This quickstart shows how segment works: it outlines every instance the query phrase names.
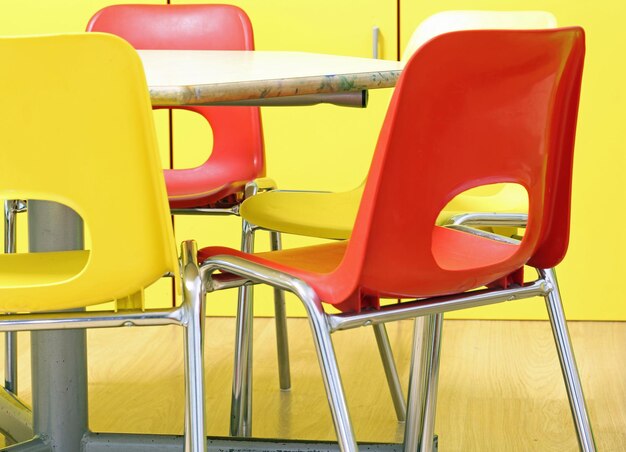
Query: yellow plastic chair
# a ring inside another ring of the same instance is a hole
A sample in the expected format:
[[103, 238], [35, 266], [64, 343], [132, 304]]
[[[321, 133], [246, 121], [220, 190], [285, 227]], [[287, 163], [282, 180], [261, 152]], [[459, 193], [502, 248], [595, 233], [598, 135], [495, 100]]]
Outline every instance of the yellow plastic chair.
[[[318, 192], [304, 192], [277, 190], [246, 200], [240, 208], [240, 214], [244, 219], [260, 228], [287, 233], [330, 239], [346, 239], [350, 237], [364, 184], [352, 190], [338, 193]], [[527, 211], [527, 193], [520, 185], [495, 184], [471, 189], [459, 195], [444, 208], [438, 218], [438, 224], [455, 223], [473, 224], [499, 224], [524, 225]], [[444, 11], [428, 17], [415, 30], [403, 54], [402, 60], [407, 61], [416, 49], [437, 35], [448, 32], [471, 29], [536, 29], [557, 27], [555, 15], [542, 11]], [[468, 211], [473, 215], [467, 216]]]
[[186, 450], [205, 451], [203, 393], [202, 340], [203, 302], [192, 243], [185, 243], [181, 263], [184, 274], [182, 287], [183, 301], [182, 306], [167, 310], [104, 312], [63, 312], [68, 309], [85, 307], [116, 299], [136, 298], [147, 287], [165, 275], [175, 275], [180, 282], [181, 267], [176, 253], [165, 188], [158, 153], [150, 101], [141, 62], [133, 48], [119, 37], [97, 33], [0, 38], [0, 57], [9, 64], [0, 73], [0, 83], [5, 89], [0, 117], [1, 154], [3, 163], [0, 167], [0, 194], [3, 198], [53, 201], [70, 207], [81, 217], [90, 236], [90, 249], [0, 255], [0, 310], [7, 314], [0, 316], [0, 331], [33, 330], [141, 325], [176, 324], [185, 327], [186, 401]]

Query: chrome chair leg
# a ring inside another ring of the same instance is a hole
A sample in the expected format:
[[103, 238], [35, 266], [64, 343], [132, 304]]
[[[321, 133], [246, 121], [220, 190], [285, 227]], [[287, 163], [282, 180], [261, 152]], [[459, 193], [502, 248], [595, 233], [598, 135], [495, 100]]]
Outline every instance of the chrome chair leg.
[[241, 436], [248, 437], [252, 436], [252, 417], [253, 383], [253, 319], [253, 305], [252, 301], [253, 291], [253, 286], [244, 286], [242, 296], [245, 300], [244, 304], [247, 307], [243, 309], [246, 316], [246, 323], [247, 333], [244, 338], [248, 342], [247, 351], [247, 365], [245, 368], [245, 376], [243, 394], [244, 403], [242, 416], [243, 420], [243, 428]]
[[[302, 281], [289, 275], [249, 262], [237, 257], [222, 256], [204, 260], [201, 269], [202, 276], [206, 282], [206, 289], [212, 290], [213, 286], [210, 275], [217, 270], [223, 270], [251, 280], [262, 280], [273, 286], [293, 292], [303, 303], [306, 309], [314, 340], [333, 420], [341, 452], [353, 452], [358, 450], [350, 420], [337, 362], [330, 336], [331, 331], [329, 321], [317, 296], [311, 287]], [[242, 365], [248, 364], [246, 359], [239, 359]], [[236, 374], [240, 370], [235, 368]]]
[[431, 353], [430, 360], [430, 370], [428, 377], [424, 416], [424, 426], [421, 439], [421, 452], [433, 452], [433, 445], [437, 395], [439, 375], [440, 361], [441, 341], [443, 322], [443, 312], [430, 316], [432, 335], [432, 341], [430, 349]]
[[[246, 437], [251, 435], [252, 422], [252, 348], [253, 322], [252, 297], [252, 286], [241, 286], [238, 291], [238, 307], [235, 342], [232, 397], [231, 402], [231, 415], [230, 436]], [[252, 252], [254, 245], [254, 227], [246, 221], [242, 219], [242, 241], [241, 250], [245, 252]]]
[[404, 452], [413, 452], [418, 450], [422, 452], [432, 452], [434, 441], [434, 428], [441, 342], [441, 336], [443, 321], [443, 314], [439, 313], [422, 318], [416, 318], [414, 327], [413, 348], [409, 386], [409, 393], [407, 417], [405, 430], [404, 447]]
[[403, 422], [406, 420], [406, 406], [393, 355], [386, 328], [384, 323], [373, 324], [373, 328], [382, 362], [398, 421]]
[[[291, 387], [290, 372], [289, 351], [287, 325], [286, 311], [285, 304], [284, 292], [278, 288], [274, 288], [275, 320], [277, 351], [279, 375], [279, 384], [281, 390], [289, 390]], [[279, 232], [270, 231], [271, 248], [273, 251], [282, 249], [281, 236]]]
[[429, 327], [430, 323], [426, 321], [426, 317], [416, 317], [414, 321], [411, 362], [408, 387], [408, 398], [407, 417], [405, 425], [404, 444], [404, 452], [417, 451], [419, 447], [420, 434], [423, 428], [424, 401], [426, 400], [426, 377], [428, 370], [428, 349], [427, 344], [430, 342], [431, 332]]
[[185, 452], [206, 452], [206, 446], [204, 396], [203, 349], [204, 309], [204, 305], [201, 295], [197, 295], [197, 300], [190, 302], [188, 325], [185, 329], [186, 385], [187, 406], [185, 419], [187, 424], [185, 428]]
[[[16, 214], [21, 211], [25, 210], [25, 205], [24, 201], [16, 200], [4, 200], [4, 253], [16, 253]], [[6, 390], [17, 395], [17, 332], [7, 332], [5, 335], [5, 381], [4, 386]]]
[[7, 332], [5, 335], [5, 379], [4, 386], [6, 390], [15, 395], [17, 395], [18, 386], [17, 385], [17, 332]]
[[[252, 363], [253, 355], [253, 322], [252, 287], [248, 286], [239, 287], [239, 295], [236, 334], [235, 357], [231, 411], [231, 419], [230, 434], [233, 436], [248, 437], [252, 435], [252, 385], [253, 367]], [[275, 301], [277, 342], [280, 385], [281, 389], [289, 389], [291, 385], [290, 380], [286, 319], [283, 290], [274, 289]], [[242, 241], [241, 250], [245, 252], [253, 252], [255, 227], [246, 221], [242, 219]], [[280, 234], [271, 232], [272, 250], [281, 249]]]
[[580, 450], [586, 452], [596, 452], [596, 446], [586, 406], [581, 383], [566, 322], [556, 276], [554, 269], [538, 270], [540, 276], [554, 288], [545, 298], [550, 321], [569, 400], [571, 410], [574, 420]]
[[[185, 241], [182, 252], [183, 274], [183, 305], [186, 312], [186, 323], [184, 331], [185, 363], [185, 393], [186, 397], [185, 410], [185, 439], [184, 452], [207, 452], [207, 442], [205, 428], [204, 388], [204, 368], [203, 351], [205, 315], [205, 292], [195, 260], [197, 253], [195, 246]], [[192, 245], [186, 248], [187, 244]]]
[[248, 381], [249, 375], [249, 347], [251, 346], [250, 331], [250, 314], [251, 309], [249, 297], [249, 291], [243, 287], [239, 289], [239, 299], [238, 310], [236, 318], [237, 323], [236, 326], [234, 360], [232, 389], [230, 431], [230, 436], [245, 437], [244, 430], [245, 417], [248, 410], [248, 399], [251, 395], [248, 391], [249, 385]]
[[306, 308], [322, 373], [327, 396], [340, 449], [343, 452], [356, 452], [358, 448], [349, 415], [347, 404], [329, 328], [321, 304], [317, 299], [298, 293]]
[[15, 219], [16, 213], [15, 206], [16, 200], [4, 200], [4, 253], [15, 253], [16, 227]]

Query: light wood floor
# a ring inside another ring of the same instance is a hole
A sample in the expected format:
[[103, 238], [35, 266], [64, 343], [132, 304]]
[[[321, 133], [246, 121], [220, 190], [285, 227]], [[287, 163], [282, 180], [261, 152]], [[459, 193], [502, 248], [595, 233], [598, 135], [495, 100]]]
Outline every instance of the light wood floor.
[[[576, 451], [577, 445], [549, 325], [545, 322], [491, 321], [452, 321], [445, 321], [436, 427], [442, 451]], [[183, 420], [182, 341], [181, 330], [175, 327], [135, 328], [88, 331], [90, 428], [96, 431], [181, 434]], [[278, 391], [273, 325], [271, 319], [257, 319], [255, 324], [254, 437], [333, 439], [334, 435], [314, 350], [306, 320], [289, 319], [293, 385], [291, 392]], [[575, 322], [570, 327], [599, 451], [626, 451], [626, 323]], [[401, 442], [404, 427], [396, 422], [371, 330], [361, 329], [337, 333], [333, 335], [358, 441]], [[215, 436], [225, 436], [228, 432], [233, 324], [232, 318], [210, 318], [207, 323], [206, 362], [208, 433]], [[412, 323], [406, 321], [389, 326], [389, 334], [406, 390]], [[20, 332], [19, 393], [26, 402], [30, 400], [29, 334]]]

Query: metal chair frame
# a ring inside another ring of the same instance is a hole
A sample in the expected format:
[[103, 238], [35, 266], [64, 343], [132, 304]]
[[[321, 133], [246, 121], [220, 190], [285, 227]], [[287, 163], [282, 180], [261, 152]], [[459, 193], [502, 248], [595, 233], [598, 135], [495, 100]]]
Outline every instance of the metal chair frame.
[[[275, 288], [292, 292], [301, 300], [307, 312], [312, 331], [337, 436], [342, 451], [356, 451], [358, 448], [350, 420], [337, 363], [332, 344], [331, 333], [363, 326], [383, 325], [387, 322], [422, 317], [421, 328], [416, 325], [413, 343], [407, 417], [404, 444], [404, 451], [432, 451], [443, 315], [449, 311], [542, 296], [545, 300], [576, 429], [578, 442], [581, 450], [587, 452], [596, 450], [579, 376], [565, 319], [559, 290], [554, 269], [537, 269], [538, 277], [535, 281], [520, 285], [514, 284], [506, 289], [487, 289], [474, 291], [460, 295], [422, 299], [402, 303], [401, 307], [394, 305], [381, 307], [379, 311], [355, 313], [331, 314], [324, 312], [321, 302], [311, 287], [301, 280], [292, 276], [234, 256], [215, 256], [202, 263], [200, 269], [201, 278], [207, 291], [212, 291], [258, 283], [268, 284]], [[217, 270], [239, 276], [238, 280], [221, 281], [212, 277]]]
[[[4, 205], [4, 253], [16, 253], [16, 214], [27, 210], [27, 200], [5, 200]], [[5, 381], [4, 388], [11, 393], [17, 395], [17, 333], [8, 331], [5, 335]]]
[[[140, 326], [177, 325], [184, 328], [185, 369], [185, 422], [184, 451], [200, 452], [206, 450], [204, 394], [203, 347], [204, 312], [204, 294], [199, 270], [195, 258], [197, 251], [194, 242], [183, 242], [181, 249], [181, 271], [183, 302], [180, 306], [169, 309], [139, 310], [130, 310], [118, 312], [105, 311], [75, 312], [59, 312], [28, 314], [8, 314], [0, 316], [0, 331], [14, 334], [19, 331], [77, 330], [88, 328], [102, 328]], [[16, 399], [12, 404], [14, 424], [4, 427], [21, 443], [2, 450], [51, 450], [45, 438], [36, 437], [30, 440], [26, 437], [32, 436], [33, 427], [30, 423], [31, 410]]]

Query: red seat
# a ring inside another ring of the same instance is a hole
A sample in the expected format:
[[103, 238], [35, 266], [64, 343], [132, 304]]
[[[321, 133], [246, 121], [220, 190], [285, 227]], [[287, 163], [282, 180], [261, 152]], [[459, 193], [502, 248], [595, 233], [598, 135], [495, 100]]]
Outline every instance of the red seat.
[[[219, 289], [219, 275], [209, 276], [217, 270], [256, 283], [264, 283], [294, 292], [304, 303], [311, 323], [341, 450], [357, 450], [330, 337], [333, 331], [427, 315], [423, 360], [414, 357], [404, 450], [431, 450], [442, 313], [451, 310], [540, 295], [546, 298], [581, 446], [585, 451], [595, 449], [552, 267], [564, 258], [568, 242], [572, 160], [584, 50], [584, 35], [581, 28], [548, 30], [474, 30], [444, 34], [429, 41], [410, 59], [399, 81], [381, 131], [351, 238], [341, 243], [254, 255], [221, 247], [203, 249], [198, 253], [208, 288]], [[522, 242], [495, 240], [483, 236], [434, 226], [439, 213], [454, 196], [470, 188], [491, 183], [518, 183], [526, 189], [529, 199], [529, 220]], [[529, 284], [512, 277], [525, 265], [536, 267], [540, 276]], [[381, 307], [380, 298], [400, 298], [406, 301]], [[342, 314], [327, 314], [323, 308], [325, 302], [342, 310]], [[420, 361], [429, 386], [421, 391]]]
[[[201, 165], [195, 168], [164, 170], [171, 208], [189, 208], [231, 205], [241, 200], [246, 183], [265, 175], [265, 162], [260, 113], [258, 107], [189, 106], [176, 108], [195, 112], [203, 116], [210, 125], [214, 136], [213, 149], [207, 149], [208, 159]], [[248, 17], [240, 8], [228, 5], [114, 5], [105, 8], [96, 13], [89, 22], [87, 30], [115, 34], [125, 39], [137, 49], [170, 50], [254, 50], [252, 26]]]
[[[350, 240], [273, 252], [258, 253], [253, 255], [223, 247], [210, 247], [199, 250], [199, 262], [203, 261], [214, 255], [227, 254], [240, 257], [267, 267], [286, 272], [307, 282], [324, 302], [333, 305], [345, 312], [358, 312], [365, 308], [379, 308], [378, 299], [383, 298], [413, 298], [443, 295], [460, 292], [490, 283], [512, 272], [506, 266], [504, 271], [494, 272], [485, 271], [485, 275], [480, 278], [466, 277], [453, 284], [447, 284], [443, 278], [441, 284], [421, 284], [417, 287], [411, 284], [394, 284], [394, 289], [382, 292], [369, 290], [362, 286], [346, 290], [341, 283], [336, 283], [343, 276], [340, 266], [345, 256]], [[520, 248], [516, 245], [497, 241], [437, 226], [433, 226], [432, 254], [440, 268], [448, 271], [461, 272], [479, 268], [487, 268], [495, 263], [509, 261]], [[387, 273], [382, 277], [386, 280], [391, 275]], [[383, 274], [383, 268], [377, 271]], [[360, 296], [352, 296], [354, 292]]]

